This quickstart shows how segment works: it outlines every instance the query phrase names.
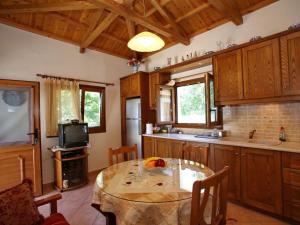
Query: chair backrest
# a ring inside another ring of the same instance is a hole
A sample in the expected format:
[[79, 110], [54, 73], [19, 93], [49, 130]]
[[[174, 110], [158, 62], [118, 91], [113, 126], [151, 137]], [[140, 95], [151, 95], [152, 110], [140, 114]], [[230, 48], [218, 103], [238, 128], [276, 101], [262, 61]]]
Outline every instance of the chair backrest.
[[208, 150], [209, 150], [207, 146], [203, 146], [195, 144], [184, 144], [182, 154], [182, 158], [184, 159], [193, 161], [198, 162], [205, 165], [206, 166], [208, 166]]
[[[228, 173], [229, 167], [227, 166], [222, 169], [222, 170], [210, 177], [202, 181], [197, 181], [193, 183], [192, 199], [191, 212], [190, 225], [221, 225], [226, 224], [227, 204], [228, 180]], [[207, 209], [211, 209], [207, 215]]]
[[138, 151], [137, 146], [136, 144], [131, 147], [125, 146], [115, 149], [109, 148], [108, 152], [109, 162], [110, 165], [128, 160], [137, 159], [138, 157]]

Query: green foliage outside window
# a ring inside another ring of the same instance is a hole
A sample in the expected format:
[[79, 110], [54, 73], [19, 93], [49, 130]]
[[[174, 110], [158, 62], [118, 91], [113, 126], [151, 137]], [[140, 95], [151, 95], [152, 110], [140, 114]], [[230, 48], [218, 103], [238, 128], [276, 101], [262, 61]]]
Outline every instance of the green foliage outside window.
[[87, 122], [90, 128], [91, 127], [100, 126], [100, 121], [101, 103], [101, 98], [100, 93], [96, 92], [92, 92], [86, 91], [85, 93], [85, 97], [84, 122]]

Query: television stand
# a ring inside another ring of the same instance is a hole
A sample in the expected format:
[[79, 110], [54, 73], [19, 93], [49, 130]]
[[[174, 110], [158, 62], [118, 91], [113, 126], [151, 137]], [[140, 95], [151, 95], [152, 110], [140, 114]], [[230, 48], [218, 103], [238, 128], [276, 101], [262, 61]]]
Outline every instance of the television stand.
[[76, 147], [70, 148], [61, 148], [56, 146], [48, 149], [53, 152], [54, 165], [55, 183], [54, 181], [55, 188], [62, 192], [65, 191], [70, 190], [86, 185], [88, 182], [88, 155], [87, 150], [89, 146]]

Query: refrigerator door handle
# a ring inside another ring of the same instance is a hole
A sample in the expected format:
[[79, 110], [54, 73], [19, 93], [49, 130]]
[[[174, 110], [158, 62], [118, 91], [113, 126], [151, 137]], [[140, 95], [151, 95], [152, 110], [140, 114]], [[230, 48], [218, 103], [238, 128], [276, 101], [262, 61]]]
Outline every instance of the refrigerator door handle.
[[141, 135], [142, 134], [141, 121], [142, 120], [138, 120], [138, 135]]

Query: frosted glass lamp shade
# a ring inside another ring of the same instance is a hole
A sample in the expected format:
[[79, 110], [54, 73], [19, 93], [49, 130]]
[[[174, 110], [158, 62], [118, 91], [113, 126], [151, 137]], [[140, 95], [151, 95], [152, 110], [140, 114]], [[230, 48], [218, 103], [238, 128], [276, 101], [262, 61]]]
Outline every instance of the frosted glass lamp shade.
[[146, 31], [145, 31], [136, 35], [131, 39], [130, 40], [127, 45], [131, 50], [139, 52], [151, 52], [156, 51], [162, 49], [165, 45], [164, 41], [158, 36], [156, 34]]

